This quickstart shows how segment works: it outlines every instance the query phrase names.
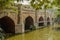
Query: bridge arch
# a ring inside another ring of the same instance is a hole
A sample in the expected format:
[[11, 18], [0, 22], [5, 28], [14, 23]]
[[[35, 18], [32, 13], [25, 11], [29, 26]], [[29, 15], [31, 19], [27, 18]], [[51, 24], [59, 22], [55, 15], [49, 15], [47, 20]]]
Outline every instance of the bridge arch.
[[25, 30], [29, 30], [31, 26], [35, 25], [34, 24], [33, 18], [30, 16], [28, 16], [25, 20]]
[[13, 20], [9, 17], [7, 16], [5, 16], [1, 18], [0, 21], [1, 28], [7, 33], [15, 33], [15, 24]]
[[41, 26], [44, 26], [44, 20], [42, 16], [39, 18], [39, 24], [37, 25]]

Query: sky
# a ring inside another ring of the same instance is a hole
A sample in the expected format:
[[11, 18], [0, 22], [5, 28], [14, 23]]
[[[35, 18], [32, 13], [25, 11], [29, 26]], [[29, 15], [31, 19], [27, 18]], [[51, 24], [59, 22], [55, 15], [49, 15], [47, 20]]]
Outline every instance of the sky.
[[[29, 1], [25, 0], [22, 2], [21, 3], [24, 5], [29, 5]], [[17, 1], [14, 2], [17, 3]], [[20, 3], [21, 2], [19, 2], [19, 3]]]
[[24, 4], [28, 5], [29, 3], [30, 2], [25, 0], [22, 4], [23, 4], [26, 5]]

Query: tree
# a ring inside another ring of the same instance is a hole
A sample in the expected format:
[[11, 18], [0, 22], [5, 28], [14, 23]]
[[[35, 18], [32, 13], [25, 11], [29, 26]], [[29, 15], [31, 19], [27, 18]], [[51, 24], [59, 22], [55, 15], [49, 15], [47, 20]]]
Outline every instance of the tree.
[[8, 7], [12, 4], [10, 3], [13, 2], [13, 0], [0, 0], [0, 10], [2, 10], [6, 8], [4, 7]]
[[15, 12], [16, 12], [16, 10], [14, 4], [14, 0], [0, 0], [0, 13], [6, 13], [4, 12], [9, 13], [10, 13], [9, 9]]
[[[46, 16], [46, 9], [51, 8], [52, 8], [54, 4], [54, 0], [53, 1], [51, 0], [31, 0], [30, 5], [31, 3], [31, 5], [36, 11], [35, 12], [36, 20], [35, 18], [36, 22], [35, 22], [37, 25], [37, 10], [42, 9], [42, 7], [45, 11], [45, 21], [47, 21]], [[47, 23], [46, 22], [46, 24], [47, 24]]]
[[60, 8], [60, 0], [55, 0], [55, 5]]

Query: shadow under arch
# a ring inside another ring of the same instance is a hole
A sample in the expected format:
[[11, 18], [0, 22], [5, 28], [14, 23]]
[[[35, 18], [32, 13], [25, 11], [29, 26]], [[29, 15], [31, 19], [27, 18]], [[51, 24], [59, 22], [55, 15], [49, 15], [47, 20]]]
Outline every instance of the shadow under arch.
[[28, 16], [25, 20], [25, 30], [29, 30], [31, 26], [35, 25], [34, 24], [34, 22], [32, 17]]
[[1, 18], [0, 21], [1, 28], [6, 32], [4, 33], [15, 33], [15, 24], [13, 20], [9, 17], [7, 16], [5, 16]]
[[44, 20], [42, 16], [39, 18], [39, 26], [44, 26]]
[[50, 19], [51, 18], [47, 17], [47, 25], [50, 25]]

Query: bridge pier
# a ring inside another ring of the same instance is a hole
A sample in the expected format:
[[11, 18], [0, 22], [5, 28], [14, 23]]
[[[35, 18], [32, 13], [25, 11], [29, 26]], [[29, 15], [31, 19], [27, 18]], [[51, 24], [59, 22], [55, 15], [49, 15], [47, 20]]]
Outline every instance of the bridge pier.
[[24, 33], [24, 27], [19, 24], [18, 23], [15, 27], [15, 33]]

